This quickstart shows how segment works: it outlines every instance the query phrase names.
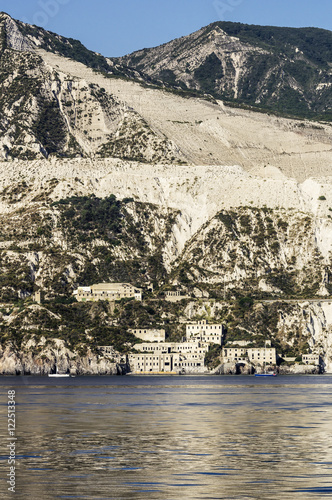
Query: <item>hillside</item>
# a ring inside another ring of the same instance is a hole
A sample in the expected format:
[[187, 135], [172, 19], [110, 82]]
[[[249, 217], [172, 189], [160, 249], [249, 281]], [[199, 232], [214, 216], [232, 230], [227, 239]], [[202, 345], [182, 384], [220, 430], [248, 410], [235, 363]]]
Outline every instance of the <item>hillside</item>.
[[209, 94], [216, 98], [240, 104], [290, 115], [331, 120], [332, 93], [331, 89], [332, 35], [330, 31], [314, 28], [283, 28], [268, 26], [258, 26], [227, 22], [216, 22], [192, 34], [151, 49], [144, 49], [118, 59], [120, 63], [139, 70], [160, 81], [171, 84], [185, 90], [194, 90]]
[[[0, 150], [2, 158], [12, 159], [17, 158], [30, 160], [53, 155], [60, 157], [103, 157], [108, 156], [145, 161], [171, 161], [178, 158], [174, 146], [162, 135], [155, 133], [141, 116], [113, 94], [106, 93], [104, 88], [81, 79], [69, 77], [57, 67], [51, 67], [39, 54], [41, 47], [58, 52], [85, 62], [94, 68], [107, 70], [108, 66], [105, 59], [88, 51], [84, 47], [45, 31], [13, 20], [5, 14], [0, 14], [1, 43], [0, 52], [0, 79], [2, 87], [5, 91], [1, 93], [0, 102], [1, 117], [0, 124], [1, 135]], [[107, 73], [109, 77], [114, 75], [111, 68]]]
[[329, 175], [329, 166], [331, 146], [331, 128], [327, 124], [284, 119], [227, 107], [220, 101], [213, 103], [202, 99], [182, 96], [165, 89], [146, 87], [146, 83], [107, 72], [102, 64], [96, 71], [98, 56], [70, 40], [31, 26], [13, 20], [3, 13], [0, 22], [3, 35], [3, 48], [0, 60], [0, 76], [6, 92], [1, 94], [0, 105], [2, 110], [0, 148], [1, 158], [29, 160], [52, 156], [63, 158], [79, 157], [104, 158], [112, 157], [150, 163], [212, 165], [239, 165], [248, 170], [255, 170], [271, 165], [279, 168], [286, 174], [302, 180], [311, 175]]
[[[134, 340], [127, 328], [152, 326], [165, 329], [172, 340], [182, 338], [186, 321], [193, 319], [219, 320], [225, 325], [228, 340], [250, 339], [259, 346], [267, 338], [283, 353], [296, 356], [309, 350], [321, 355], [327, 370], [332, 371], [331, 255], [332, 250], [331, 125], [325, 121], [289, 118], [228, 105], [222, 99], [227, 87], [213, 98], [202, 98], [204, 89], [191, 80], [195, 92], [187, 92], [179, 82], [162, 84], [157, 66], [171, 62], [180, 76], [187, 46], [199, 66], [218, 45], [233, 61], [236, 48], [242, 72], [253, 70], [249, 57], [264, 58], [270, 50], [281, 51], [282, 36], [289, 38], [289, 48], [283, 48], [283, 61], [290, 57], [295, 41], [309, 63], [317, 66], [323, 79], [329, 50], [309, 49], [309, 43], [300, 45], [303, 32], [277, 31], [269, 38], [263, 29], [259, 38], [257, 29], [218, 23], [173, 43], [172, 56], [168, 56], [170, 45], [144, 52], [146, 67], [129, 69], [130, 60], [112, 61], [87, 50], [78, 42], [14, 20], [1, 13], [0, 79], [3, 90], [0, 97], [0, 335], [0, 372], [47, 373], [55, 364], [57, 344], [63, 355], [63, 370], [75, 364], [78, 373], [98, 373], [116, 373], [121, 363], [121, 354], [104, 359], [97, 346], [111, 344], [122, 354]], [[77, 304], [72, 294], [76, 286], [108, 281], [130, 282], [143, 289], [143, 302]], [[189, 297], [176, 305], [164, 301], [164, 291], [177, 289]], [[317, 119], [322, 117], [318, 93], [312, 92], [311, 108]], [[42, 291], [42, 304], [33, 301], [35, 291]], [[238, 73], [238, 97], [241, 102], [242, 74]], [[231, 79], [227, 99], [236, 99]], [[286, 88], [279, 77], [280, 94], [273, 94], [278, 100]], [[156, 67], [147, 59], [154, 53]], [[321, 46], [329, 34], [323, 32]], [[270, 99], [263, 106], [275, 106]]]

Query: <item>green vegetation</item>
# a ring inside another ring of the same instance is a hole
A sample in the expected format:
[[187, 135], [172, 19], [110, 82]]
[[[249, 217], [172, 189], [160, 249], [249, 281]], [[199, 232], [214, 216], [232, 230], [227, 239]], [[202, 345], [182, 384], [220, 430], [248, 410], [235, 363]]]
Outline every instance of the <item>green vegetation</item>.
[[317, 28], [295, 28], [251, 25], [239, 23], [227, 22], [220, 22], [220, 21], [207, 26], [207, 33], [218, 26], [229, 35], [237, 37], [243, 42], [260, 47], [266, 50], [271, 50], [278, 55], [281, 53], [289, 57], [294, 56], [294, 52], [296, 47], [306, 55], [312, 62], [320, 67], [325, 68], [329, 67], [327, 62], [331, 60], [332, 46], [332, 36], [331, 31]]
[[30, 35], [34, 37], [38, 36], [41, 42], [40, 47], [45, 50], [55, 52], [84, 64], [92, 68], [105, 71], [111, 70], [105, 58], [105, 57], [87, 49], [80, 41], [70, 38], [65, 38], [56, 34], [35, 26], [32, 26], [18, 22], [21, 32], [25, 35]]
[[[195, 287], [205, 291], [211, 298], [222, 299], [225, 295], [227, 299], [250, 296], [254, 299], [262, 299], [282, 297], [289, 298], [314, 298], [318, 292], [321, 284], [322, 258], [317, 248], [311, 217], [299, 213], [268, 209], [268, 208], [241, 207], [236, 210], [223, 210], [217, 214], [211, 223], [207, 223], [188, 244], [184, 256], [176, 262], [170, 278], [186, 286], [189, 292], [193, 292]], [[301, 255], [306, 255], [306, 263], [304, 267]], [[233, 277], [241, 272], [241, 279]], [[287, 255], [286, 263], [282, 255]], [[227, 276], [224, 284], [222, 276]]]
[[48, 154], [60, 152], [63, 148], [66, 138], [66, 127], [64, 119], [62, 116], [56, 100], [50, 102], [44, 100], [41, 105], [40, 112], [37, 120], [32, 129], [38, 139], [47, 152]]
[[[47, 194], [57, 185], [50, 183], [43, 196], [36, 196], [34, 202], [38, 204], [19, 210], [19, 219], [16, 213], [0, 218], [0, 239], [4, 249], [0, 255], [0, 280], [1, 284], [0, 301], [9, 302], [33, 292], [42, 281], [42, 288], [49, 297], [70, 297], [74, 286], [108, 281], [130, 282], [142, 287], [152, 282], [156, 288], [168, 278], [163, 259], [163, 250], [170, 237], [177, 212], [173, 210], [164, 211], [151, 204], [134, 202], [132, 198], [125, 198], [122, 202], [112, 195], [103, 199], [93, 196], [72, 197], [51, 204]], [[22, 197], [31, 192], [31, 186], [20, 182], [10, 190], [6, 188], [1, 195], [6, 201], [15, 204], [18, 196]], [[30, 252], [37, 252], [36, 263]], [[40, 276], [35, 285], [35, 273]], [[43, 203], [51, 206], [47, 211]]]
[[209, 351], [205, 354], [204, 364], [211, 370], [216, 368], [220, 364], [221, 346], [215, 344], [210, 347]]
[[121, 202], [117, 200], [114, 195], [102, 199], [92, 196], [76, 197], [69, 198], [53, 203], [53, 207], [59, 208], [61, 213], [61, 225], [74, 236], [74, 231], [77, 237], [74, 241], [85, 243], [90, 242], [97, 238], [102, 239], [110, 244], [115, 245], [119, 245], [119, 238], [122, 230], [121, 221], [122, 217], [121, 210]]
[[[21, 311], [12, 322], [8, 328], [0, 321], [0, 345], [10, 341], [19, 349], [23, 339], [28, 335], [29, 337], [34, 335], [37, 340], [43, 337], [47, 339], [58, 338], [64, 340], [66, 346], [70, 349], [77, 349], [82, 346], [89, 347], [97, 353], [97, 346], [104, 345], [113, 345], [115, 349], [121, 352], [129, 351], [126, 342], [135, 342], [135, 337], [122, 326], [118, 327], [111, 326], [108, 321], [108, 316], [110, 312], [108, 303], [100, 301], [96, 303], [81, 303], [65, 304], [58, 301], [50, 301], [37, 308], [33, 309], [27, 304], [21, 304]], [[22, 323], [33, 325], [27, 330]], [[90, 333], [87, 339], [86, 330]]]
[[218, 80], [222, 79], [224, 75], [222, 64], [220, 60], [213, 51], [206, 59], [205, 62], [194, 71], [194, 75], [200, 85], [202, 91], [208, 93], [215, 94], [216, 85]]

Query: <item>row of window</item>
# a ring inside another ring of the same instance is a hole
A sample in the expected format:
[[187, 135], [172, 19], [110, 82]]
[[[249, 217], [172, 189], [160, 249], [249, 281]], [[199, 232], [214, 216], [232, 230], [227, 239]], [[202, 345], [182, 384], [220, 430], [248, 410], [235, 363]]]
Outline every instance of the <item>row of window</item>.
[[[174, 366], [177, 367], [196, 367], [194, 366], [200, 367], [201, 365], [201, 363], [195, 363], [184, 362], [180, 363], [174, 363]], [[146, 363], [145, 366], [159, 366], [159, 364], [157, 363]], [[138, 369], [140, 369], [142, 371], [140, 363], [138, 363]], [[165, 363], [165, 366], [169, 366], [169, 363]], [[142, 366], [144, 366], [143, 364]]]
[[199, 326], [193, 325], [187, 325], [187, 328], [190, 329], [221, 329], [221, 325], [197, 325]]

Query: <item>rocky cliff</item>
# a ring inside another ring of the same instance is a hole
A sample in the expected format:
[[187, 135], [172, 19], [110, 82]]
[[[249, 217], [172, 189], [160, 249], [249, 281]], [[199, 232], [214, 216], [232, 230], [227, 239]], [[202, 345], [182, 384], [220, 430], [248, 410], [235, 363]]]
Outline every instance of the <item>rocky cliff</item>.
[[47, 341], [43, 336], [39, 341], [31, 338], [21, 346], [19, 350], [9, 343], [4, 347], [0, 347], [0, 375], [38, 375], [42, 376], [54, 373], [75, 375], [122, 375], [126, 373], [128, 369], [125, 360], [125, 356], [117, 362], [116, 362], [112, 356], [97, 354], [88, 349], [84, 356], [75, 350], [72, 351], [65, 347], [64, 341], [57, 339]]

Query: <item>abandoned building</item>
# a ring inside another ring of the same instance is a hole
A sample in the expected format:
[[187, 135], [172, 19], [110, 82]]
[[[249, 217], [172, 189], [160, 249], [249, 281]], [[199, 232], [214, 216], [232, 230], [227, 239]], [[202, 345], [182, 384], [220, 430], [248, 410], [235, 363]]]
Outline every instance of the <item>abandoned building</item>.
[[165, 340], [159, 341], [157, 337], [154, 338], [153, 334], [154, 330], [144, 329], [130, 331], [140, 338], [145, 341], [149, 336], [149, 342], [138, 343], [134, 345], [134, 349], [141, 352], [131, 354], [127, 357], [132, 373], [161, 372], [181, 372], [181, 371], [198, 373], [202, 373], [207, 370], [204, 365], [205, 356], [212, 344], [216, 344], [221, 345], [223, 340], [223, 329], [221, 324], [209, 325], [206, 320], [186, 325], [186, 339], [182, 342], [165, 342]]
[[302, 362], [306, 364], [315, 365], [319, 365], [320, 363], [320, 357], [318, 354], [314, 354], [313, 353], [309, 354], [302, 354]]
[[144, 329], [140, 328], [142, 329], [129, 329], [129, 332], [136, 336], [138, 338], [145, 341], [150, 342], [165, 342], [165, 330], [161, 329], [150, 329], [146, 328]]
[[249, 361], [252, 363], [256, 363], [263, 364], [263, 363], [275, 365], [276, 363], [276, 349], [271, 347], [255, 348], [237, 347], [227, 348], [222, 348], [222, 355], [224, 362], [228, 362], [230, 363], [244, 361], [244, 362]]
[[186, 295], [181, 295], [181, 292], [179, 291], [165, 291], [165, 300], [169, 302], [177, 302], [183, 300], [181, 299], [185, 299], [190, 298]]
[[221, 345], [223, 340], [223, 324], [209, 324], [206, 320], [202, 320], [197, 322], [191, 323], [186, 325], [186, 335], [187, 341], [194, 338], [203, 342], [212, 343], [216, 344]]
[[73, 293], [76, 298], [78, 302], [92, 301], [105, 300], [112, 301], [119, 300], [125, 298], [132, 298], [141, 302], [142, 298], [142, 290], [130, 284], [126, 283], [100, 283], [89, 286], [81, 286], [76, 290]]

